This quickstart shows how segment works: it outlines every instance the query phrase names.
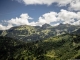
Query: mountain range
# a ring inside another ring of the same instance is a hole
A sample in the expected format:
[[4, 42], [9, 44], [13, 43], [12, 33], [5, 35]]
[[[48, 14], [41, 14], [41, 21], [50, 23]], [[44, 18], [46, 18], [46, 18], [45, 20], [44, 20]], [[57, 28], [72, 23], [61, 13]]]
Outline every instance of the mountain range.
[[8, 30], [0, 30], [0, 60], [69, 60], [80, 59], [80, 26], [78, 26], [67, 24], [60, 24], [57, 26], [52, 26], [48, 24], [45, 24], [41, 26], [34, 26], [24, 25], [13, 27]]
[[80, 26], [78, 26], [67, 24], [63, 24], [61, 23], [57, 26], [52, 26], [48, 24], [45, 24], [41, 26], [34, 26], [24, 25], [13, 27], [8, 30], [0, 31], [0, 35], [3, 36], [5, 36], [13, 38], [24, 41], [30, 41], [43, 40], [46, 38], [48, 38], [52, 36], [56, 36], [69, 33], [70, 34], [74, 32], [78, 33], [79, 32], [80, 32], [80, 31], [77, 31], [80, 29]]

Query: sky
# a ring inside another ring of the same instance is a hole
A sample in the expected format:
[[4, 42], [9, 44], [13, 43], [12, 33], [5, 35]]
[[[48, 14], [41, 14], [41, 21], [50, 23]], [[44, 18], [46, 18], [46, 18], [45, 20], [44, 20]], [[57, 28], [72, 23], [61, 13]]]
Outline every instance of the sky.
[[80, 0], [0, 0], [0, 30], [5, 30], [15, 26], [26, 25], [37, 26], [41, 26], [46, 23], [52, 25], [52, 26], [56, 26], [60, 24], [61, 23], [65, 24], [67, 23], [73, 25], [80, 25]]

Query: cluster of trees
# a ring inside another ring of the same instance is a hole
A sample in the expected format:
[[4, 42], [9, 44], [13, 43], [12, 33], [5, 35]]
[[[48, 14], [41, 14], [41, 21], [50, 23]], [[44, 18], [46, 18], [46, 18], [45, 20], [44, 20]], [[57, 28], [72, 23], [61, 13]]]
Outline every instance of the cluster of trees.
[[57, 36], [48, 38], [44, 40], [30, 42], [26, 42], [17, 40], [7, 37], [2, 37], [1, 35], [0, 40], [0, 60], [61, 60], [76, 59], [80, 59], [80, 35], [73, 35], [75, 34], [71, 35], [67, 34], [69, 35], [64, 34], [66, 35]]

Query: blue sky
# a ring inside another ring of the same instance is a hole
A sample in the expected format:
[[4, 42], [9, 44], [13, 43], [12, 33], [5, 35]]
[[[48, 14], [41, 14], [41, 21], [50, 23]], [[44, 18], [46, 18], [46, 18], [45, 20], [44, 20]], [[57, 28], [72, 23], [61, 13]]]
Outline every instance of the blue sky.
[[[45, 5], [25, 5], [24, 3], [20, 3], [15, 0], [1, 0], [0, 3], [0, 17], [1, 15], [0, 20], [5, 20], [6, 19], [7, 20], [13, 18], [21, 16], [19, 15], [23, 13], [28, 13], [30, 16], [34, 18], [34, 20], [38, 20], [38, 17], [44, 14], [45, 13], [52, 11], [59, 12], [61, 8], [62, 7], [58, 7], [56, 4], [56, 3], [49, 6]], [[65, 8], [66, 7], [62, 8], [65, 9]]]
[[[51, 25], [55, 26], [62, 22], [62, 23], [66, 24], [67, 23], [75, 25], [79, 25], [80, 19], [79, 17], [80, 13], [80, 0], [64, 0], [66, 1], [62, 0], [0, 0], [0, 30], [3, 30], [8, 29], [14, 26], [21, 25], [29, 25], [34, 26], [38, 25], [40, 26], [44, 24], [45, 23], [51, 24]], [[75, 20], [76, 18], [76, 22]]]

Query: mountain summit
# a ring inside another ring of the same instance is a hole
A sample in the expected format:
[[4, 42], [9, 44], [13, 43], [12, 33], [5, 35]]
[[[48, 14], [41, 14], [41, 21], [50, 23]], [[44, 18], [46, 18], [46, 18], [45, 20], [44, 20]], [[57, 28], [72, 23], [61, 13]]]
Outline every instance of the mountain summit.
[[51, 27], [51, 25], [50, 25], [46, 23], [42, 25], [42, 28], [45, 29]]

